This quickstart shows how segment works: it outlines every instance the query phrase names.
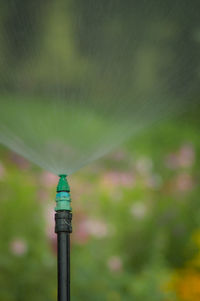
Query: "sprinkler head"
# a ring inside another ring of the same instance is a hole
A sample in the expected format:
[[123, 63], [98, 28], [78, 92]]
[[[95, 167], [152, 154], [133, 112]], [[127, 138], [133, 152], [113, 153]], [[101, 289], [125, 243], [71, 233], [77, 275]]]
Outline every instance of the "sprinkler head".
[[66, 178], [68, 176], [64, 174], [63, 174], [58, 176], [60, 177], [59, 182], [57, 188], [57, 192], [65, 191], [70, 192], [70, 188]]
[[59, 181], [57, 188], [56, 201], [57, 204], [56, 205], [55, 211], [70, 211], [72, 210], [71, 206], [70, 189], [69, 185], [66, 178], [66, 175], [59, 175], [60, 178]]

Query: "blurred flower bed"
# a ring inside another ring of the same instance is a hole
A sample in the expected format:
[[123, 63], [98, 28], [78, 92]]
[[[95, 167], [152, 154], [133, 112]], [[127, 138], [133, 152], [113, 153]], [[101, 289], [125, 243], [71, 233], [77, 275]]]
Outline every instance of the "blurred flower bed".
[[[184, 122], [178, 125], [171, 122], [152, 130], [131, 141], [125, 146], [69, 178], [73, 203], [72, 263], [72, 300], [103, 301], [133, 300], [138, 301], [200, 301], [200, 213], [199, 188], [200, 176], [199, 172], [200, 146], [198, 127]], [[57, 177], [32, 165], [21, 157], [1, 147], [0, 177], [0, 301], [39, 301], [56, 300], [56, 236], [54, 232], [54, 224], [55, 188], [57, 184]]]

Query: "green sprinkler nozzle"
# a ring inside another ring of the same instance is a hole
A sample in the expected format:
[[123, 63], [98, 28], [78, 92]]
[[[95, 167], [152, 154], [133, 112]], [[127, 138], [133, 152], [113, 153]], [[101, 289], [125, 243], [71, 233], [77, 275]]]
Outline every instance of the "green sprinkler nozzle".
[[64, 175], [59, 175], [60, 178], [58, 184], [57, 188], [56, 201], [57, 204], [56, 205], [55, 211], [70, 211], [72, 210], [71, 205], [70, 188], [66, 178], [68, 176], [63, 174]]
[[60, 192], [65, 191], [70, 192], [70, 188], [66, 178], [68, 176], [64, 174], [61, 175], [59, 175], [60, 179], [59, 178], [59, 182], [57, 186], [57, 192]]

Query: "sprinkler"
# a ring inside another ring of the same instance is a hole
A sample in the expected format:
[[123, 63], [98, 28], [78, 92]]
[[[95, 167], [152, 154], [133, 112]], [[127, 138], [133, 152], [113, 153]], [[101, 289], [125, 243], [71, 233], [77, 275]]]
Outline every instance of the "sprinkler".
[[57, 265], [58, 287], [58, 301], [70, 301], [70, 235], [72, 232], [72, 213], [70, 193], [70, 188], [66, 178], [68, 175], [59, 175], [60, 178], [58, 184], [57, 188], [55, 214], [55, 231], [57, 235]]

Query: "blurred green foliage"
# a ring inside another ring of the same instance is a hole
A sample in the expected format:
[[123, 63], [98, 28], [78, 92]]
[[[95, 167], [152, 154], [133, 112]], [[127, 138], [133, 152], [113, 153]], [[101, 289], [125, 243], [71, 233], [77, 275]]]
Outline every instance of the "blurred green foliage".
[[[17, 92], [40, 93], [45, 90], [57, 95], [60, 88], [64, 96], [75, 95], [78, 99], [81, 92], [81, 99], [94, 98], [105, 104], [110, 97], [113, 99], [113, 91], [120, 88], [119, 92], [123, 99], [136, 95], [135, 103], [137, 109], [137, 101], [141, 101], [139, 95], [153, 99], [162, 96], [169, 96], [167, 102], [199, 93], [199, 80], [198, 75], [200, 66], [199, 57], [199, 17], [198, 13], [200, 5], [198, 0], [189, 1], [168, 0], [164, 3], [159, 1], [148, 2], [144, 0], [138, 1], [104, 0], [94, 4], [92, 0], [75, 0], [41, 1], [3, 0], [1, 4], [0, 23], [0, 55], [2, 59], [0, 63], [0, 86], [2, 91]], [[56, 69], [51, 67], [56, 63]], [[59, 80], [59, 90], [57, 86]], [[93, 91], [89, 90], [94, 87]]]

